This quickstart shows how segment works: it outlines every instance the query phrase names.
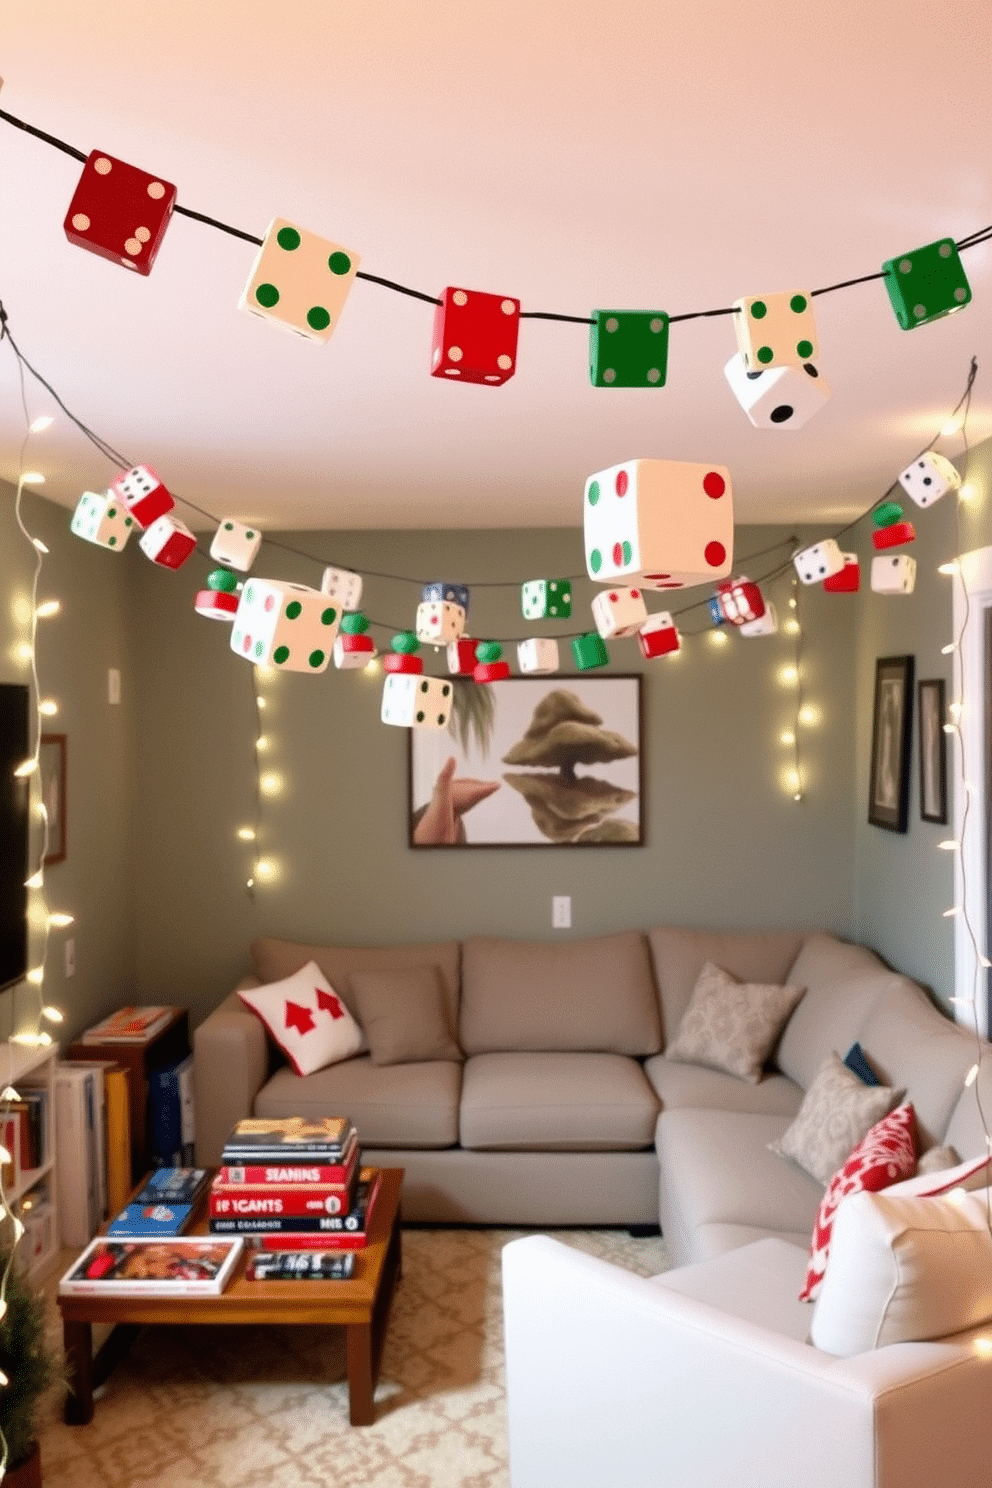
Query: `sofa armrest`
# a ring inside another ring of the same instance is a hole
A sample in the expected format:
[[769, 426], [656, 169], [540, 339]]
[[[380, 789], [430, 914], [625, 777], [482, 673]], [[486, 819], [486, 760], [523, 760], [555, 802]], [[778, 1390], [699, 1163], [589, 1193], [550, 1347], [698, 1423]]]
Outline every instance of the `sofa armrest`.
[[[255, 1098], [269, 1074], [269, 1057], [265, 1029], [259, 1018], [240, 1001], [235, 990], [193, 1031], [195, 1113], [197, 1162], [202, 1165], [215, 1166], [220, 1164], [223, 1145], [237, 1122], [253, 1113]], [[257, 979], [251, 978], [240, 984], [241, 988], [259, 985]]]
[[955, 1484], [975, 1488], [988, 1480], [987, 1443], [977, 1425], [992, 1407], [992, 1349], [983, 1356], [973, 1333], [933, 1343], [894, 1345], [854, 1359], [839, 1359], [539, 1235], [509, 1242], [502, 1254], [511, 1488], [598, 1488], [620, 1482], [627, 1488], [657, 1488], [658, 1482], [691, 1483], [696, 1488], [773, 1488], [837, 1488], [933, 1488], [953, 1461]]

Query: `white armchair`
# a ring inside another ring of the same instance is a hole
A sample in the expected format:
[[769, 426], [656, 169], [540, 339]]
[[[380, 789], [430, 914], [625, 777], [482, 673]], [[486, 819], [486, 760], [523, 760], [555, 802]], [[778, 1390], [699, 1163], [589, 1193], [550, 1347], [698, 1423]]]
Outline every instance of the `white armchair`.
[[807, 1259], [804, 1250], [770, 1238], [652, 1279], [637, 1277], [547, 1237], [531, 1236], [508, 1243], [502, 1253], [511, 1488], [943, 1488], [987, 1488], [992, 1479], [992, 1325], [933, 1342], [893, 1344], [853, 1358], [837, 1358], [807, 1344], [811, 1306], [797, 1301]]

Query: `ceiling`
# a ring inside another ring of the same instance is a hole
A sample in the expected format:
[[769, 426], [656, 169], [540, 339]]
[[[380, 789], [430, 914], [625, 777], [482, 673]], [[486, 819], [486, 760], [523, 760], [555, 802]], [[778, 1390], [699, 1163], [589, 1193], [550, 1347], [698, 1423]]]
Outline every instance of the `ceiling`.
[[[518, 297], [524, 308], [587, 317], [594, 308], [660, 308], [673, 315], [724, 307], [743, 295], [822, 287], [878, 271], [884, 260], [942, 236], [960, 238], [992, 223], [992, 95], [988, 1], [788, 0], [558, 0], [284, 0], [172, 0], [164, 7], [119, 0], [6, 0], [2, 35], [0, 107], [85, 152], [97, 147], [177, 184], [179, 203], [258, 236], [279, 215], [357, 251], [362, 269], [437, 296], [447, 284]], [[172, 491], [207, 511], [272, 529], [577, 526], [586, 474], [638, 455], [729, 466], [738, 522], [843, 521], [871, 504], [943, 425], [963, 392], [972, 355], [980, 359], [968, 432], [973, 443], [992, 434], [992, 243], [962, 254], [974, 299], [963, 312], [905, 333], [877, 280], [816, 298], [821, 367], [833, 399], [804, 429], [753, 429], [722, 375], [736, 344], [729, 316], [672, 325], [667, 385], [653, 389], [591, 388], [586, 325], [529, 319], [521, 323], [517, 373], [502, 387], [455, 385], [429, 375], [433, 306], [359, 279], [328, 345], [310, 344], [236, 308], [257, 249], [187, 217], [174, 215], [150, 277], [141, 277], [67, 243], [61, 226], [81, 168], [77, 161], [0, 119], [0, 294], [18, 347], [76, 415], [131, 461], [153, 464]], [[67, 506], [110, 481], [115, 468], [63, 417], [28, 443], [24, 464], [45, 474], [44, 494]], [[0, 476], [16, 481], [25, 429], [15, 357], [0, 344]], [[30, 416], [58, 409], [29, 376]], [[945, 438], [937, 447], [955, 456], [961, 439]]]

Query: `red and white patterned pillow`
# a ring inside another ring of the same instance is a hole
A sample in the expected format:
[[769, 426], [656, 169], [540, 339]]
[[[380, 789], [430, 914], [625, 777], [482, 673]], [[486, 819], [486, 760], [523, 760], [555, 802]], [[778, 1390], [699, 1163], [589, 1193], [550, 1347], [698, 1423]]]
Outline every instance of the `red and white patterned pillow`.
[[239, 991], [240, 998], [263, 1022], [274, 1040], [287, 1056], [298, 1075], [303, 1076], [354, 1055], [361, 1046], [363, 1037], [361, 1029], [318, 966], [312, 960], [291, 977], [253, 989]]
[[911, 1102], [905, 1102], [874, 1125], [852, 1151], [844, 1164], [831, 1178], [819, 1209], [812, 1236], [810, 1259], [803, 1288], [799, 1295], [799, 1300], [812, 1300], [818, 1295], [826, 1270], [834, 1217], [841, 1200], [851, 1193], [862, 1191], [877, 1192], [913, 1174], [917, 1162], [915, 1112]]

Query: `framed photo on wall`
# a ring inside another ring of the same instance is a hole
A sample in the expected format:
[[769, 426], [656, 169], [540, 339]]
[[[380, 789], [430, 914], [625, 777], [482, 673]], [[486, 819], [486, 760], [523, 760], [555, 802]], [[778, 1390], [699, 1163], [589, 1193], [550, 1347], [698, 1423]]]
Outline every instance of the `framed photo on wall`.
[[63, 861], [66, 857], [66, 766], [67, 736], [63, 734], [42, 734], [39, 749], [39, 767], [42, 802], [46, 809], [48, 825], [48, 844], [43, 864], [50, 865]]
[[920, 809], [921, 819], [944, 824], [948, 822], [947, 797], [945, 714], [945, 685], [942, 679], [920, 680], [918, 685], [919, 705]]
[[453, 712], [447, 729], [409, 729], [409, 845], [414, 848], [459, 847], [630, 847], [644, 844], [641, 676], [636, 675], [515, 677], [489, 686], [455, 678]]
[[913, 694], [914, 657], [908, 655], [880, 658], [876, 662], [868, 819], [871, 824], [900, 833], [906, 832], [908, 826], [909, 780]]

